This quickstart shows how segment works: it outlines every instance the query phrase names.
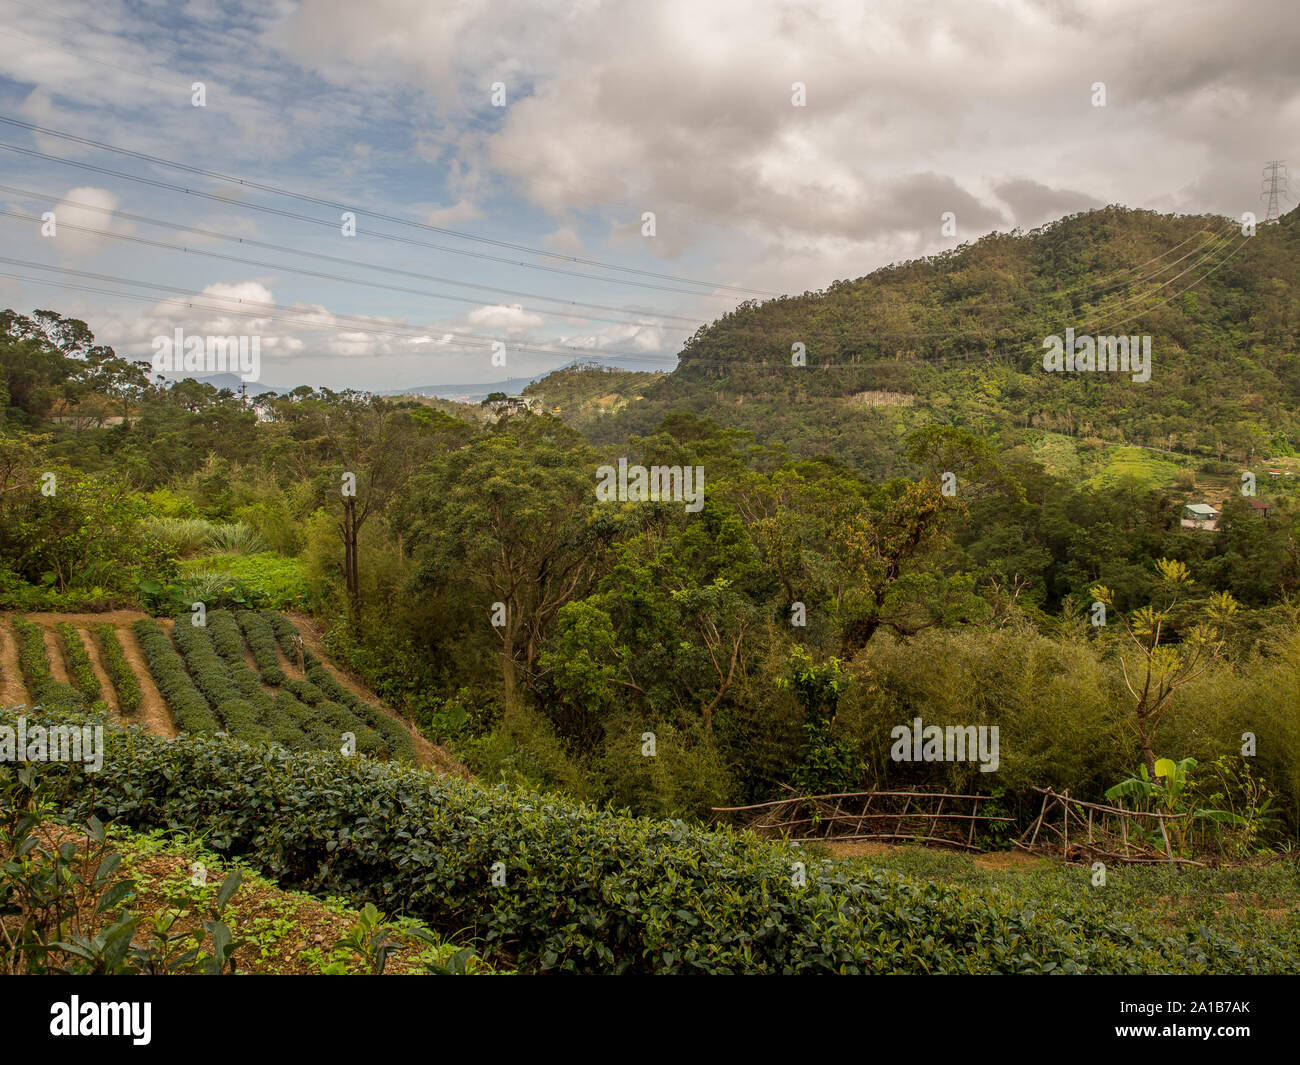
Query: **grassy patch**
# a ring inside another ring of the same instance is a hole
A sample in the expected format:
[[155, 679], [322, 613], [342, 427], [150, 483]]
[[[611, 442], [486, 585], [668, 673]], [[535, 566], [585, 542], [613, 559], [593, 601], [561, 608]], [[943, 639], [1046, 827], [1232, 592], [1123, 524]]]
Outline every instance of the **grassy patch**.
[[1152, 489], [1164, 487], [1172, 484], [1184, 467], [1178, 463], [1161, 457], [1157, 453], [1138, 447], [1114, 447], [1105, 457], [1105, 464], [1087, 483], [1094, 488], [1109, 488], [1125, 480], [1137, 481], [1143, 488]]
[[274, 609], [288, 609], [301, 606], [309, 593], [306, 562], [269, 552], [247, 555], [225, 554], [189, 560], [182, 567], [185, 578], [194, 590], [208, 594], [196, 596], [205, 601], [221, 600], [223, 591], [227, 593], [238, 587], [247, 591], [256, 602]]
[[1104, 921], [1130, 920], [1152, 930], [1187, 931], [1208, 926], [1245, 944], [1256, 938], [1285, 945], [1295, 958], [1300, 958], [1300, 866], [1294, 860], [1282, 859], [1200, 869], [1169, 866], [1113, 865], [1105, 869], [1105, 884], [1095, 884], [1096, 875], [1091, 865], [1074, 865], [1017, 855], [1018, 861], [998, 862], [999, 855], [980, 856], [915, 847], [900, 847], [887, 853], [840, 859], [847, 866], [867, 873], [890, 872], [948, 887], [997, 895], [1014, 907], [1025, 907], [1045, 913], [1085, 906], [1095, 908]]

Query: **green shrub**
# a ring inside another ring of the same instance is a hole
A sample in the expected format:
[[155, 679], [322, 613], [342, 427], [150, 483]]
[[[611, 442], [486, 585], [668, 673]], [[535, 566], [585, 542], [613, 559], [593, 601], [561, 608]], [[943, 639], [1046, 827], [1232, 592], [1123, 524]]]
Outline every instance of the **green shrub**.
[[329, 671], [318, 661], [308, 669], [308, 680], [330, 700], [347, 707], [357, 719], [378, 733], [393, 756], [414, 760], [414, 749], [409, 730], [401, 723], [378, 708], [367, 703], [337, 681]]
[[85, 710], [86, 700], [82, 694], [68, 685], [55, 681], [51, 673], [44, 638], [44, 630], [24, 619], [15, 617], [12, 622], [18, 645], [18, 658], [32, 707], [39, 707], [46, 713]]
[[[70, 817], [97, 816], [139, 829], [163, 826], [202, 829], [211, 848], [246, 861], [286, 886], [369, 901], [447, 929], [473, 928], [486, 956], [512, 959], [521, 971], [636, 973], [1237, 973], [1294, 971], [1294, 936], [1248, 914], [1218, 931], [1198, 921], [1163, 926], [1153, 914], [1134, 914], [1084, 883], [1043, 910], [994, 889], [947, 885], [820, 860], [808, 853], [731, 832], [693, 829], [680, 822], [637, 819], [558, 798], [492, 788], [389, 762], [298, 754], [195, 735], [167, 742], [142, 732], [108, 728], [105, 768], [92, 779], [75, 767], [51, 765], [49, 786]], [[505, 886], [492, 886], [493, 867], [505, 870]]]
[[103, 662], [116, 691], [119, 712], [123, 714], [133, 714], [141, 705], [142, 693], [138, 679], [126, 658], [113, 626], [106, 622], [98, 624], [96, 631]]
[[260, 605], [276, 609], [285, 609], [301, 606], [309, 594], [306, 565], [301, 560], [264, 551], [256, 554], [226, 554], [193, 560], [184, 566], [188, 586], [198, 591], [209, 590], [209, 596], [195, 595], [210, 605], [216, 600], [216, 593], [223, 593], [231, 600], [238, 600], [247, 605]]
[[276, 740], [292, 750], [333, 750], [336, 746], [334, 738], [322, 723], [317, 720], [310, 710], [287, 691], [282, 691], [274, 697], [270, 709], [270, 727]]
[[279, 664], [276, 639], [274, 630], [263, 615], [250, 610], [240, 610], [236, 616], [249, 648], [252, 652], [263, 679], [267, 684], [278, 686], [284, 683], [285, 675]]
[[172, 630], [172, 638], [196, 687], [214, 710], [229, 700], [248, 698], [249, 694], [233, 681], [226, 663], [216, 652], [207, 628], [192, 624], [191, 615], [182, 614], [176, 620]]
[[[314, 706], [324, 699], [346, 708], [353, 715], [350, 727], [345, 730], [355, 734], [359, 751], [415, 761], [415, 752], [409, 729], [390, 715], [366, 702], [337, 681], [313, 652], [304, 645], [303, 653], [308, 683], [296, 679], [285, 681], [285, 687], [303, 702]], [[277, 642], [291, 662], [297, 660], [294, 640], [299, 634], [293, 622], [281, 612], [260, 611], [255, 617], [274, 635]]]
[[[881, 632], [849, 667], [855, 678], [837, 707], [836, 733], [852, 735], [858, 753], [868, 765], [867, 786], [900, 789], [923, 787], [963, 794], [985, 793], [994, 786], [1004, 790], [1008, 807], [1021, 821], [1036, 815], [1043, 799], [1034, 787], [1051, 787], [1099, 802], [1105, 789], [1126, 774], [1132, 757], [1119, 691], [1090, 644], [1056, 642], [1022, 626], [996, 630], [943, 631], [933, 628], [905, 641]], [[925, 725], [998, 726], [1000, 761], [996, 773], [983, 773], [976, 761], [896, 762], [890, 757], [893, 727], [909, 726], [918, 715]]]
[[188, 732], [209, 733], [218, 731], [220, 725], [208, 702], [195, 687], [182, 661], [167, 635], [154, 620], [145, 618], [134, 623], [133, 630], [141, 647], [151, 674], [162, 696], [167, 703], [178, 728]]
[[[292, 621], [277, 610], [262, 610], [259, 615], [270, 626], [281, 649], [292, 664], [297, 664], [297, 650], [294, 645], [294, 639], [300, 635]], [[308, 670], [320, 662], [309, 648], [304, 645], [302, 649], [304, 664]]]
[[17, 642], [18, 657], [19, 665], [29, 691], [52, 679], [42, 629], [22, 618], [15, 617], [12, 623]]
[[[606, 783], [601, 795], [618, 807], [634, 809], [647, 816], [709, 818], [711, 808], [726, 805], [729, 793], [727, 772], [715, 747], [704, 736], [688, 734], [666, 722], [652, 726], [623, 719], [610, 728], [600, 759], [601, 777]], [[656, 740], [656, 757], [645, 757], [642, 753], [642, 733], [653, 730]]]
[[283, 687], [307, 706], [314, 706], [326, 699], [324, 693], [314, 684], [309, 681], [305, 681], [291, 678], [285, 681]]
[[[323, 700], [311, 709], [317, 718], [334, 729], [339, 738], [335, 742], [335, 748], [339, 747], [342, 735], [349, 732], [353, 735], [357, 752], [374, 757], [390, 757], [393, 753], [389, 745], [381, 734], [340, 704]], [[414, 755], [412, 750], [408, 756], [413, 759]]]
[[91, 701], [99, 699], [101, 694], [101, 687], [78, 630], [68, 622], [58, 624], [57, 629], [63, 646], [65, 663], [75, 688]]
[[168, 517], [148, 516], [143, 521], [144, 531], [155, 538], [166, 547], [182, 556], [193, 554], [203, 547], [211, 525], [207, 520], [199, 517]]
[[215, 554], [251, 555], [268, 552], [268, 545], [255, 528], [245, 523], [212, 524], [207, 531], [204, 545]]
[[233, 615], [226, 611], [210, 611], [207, 616], [207, 629], [214, 648], [226, 665], [232, 679], [246, 695], [255, 697], [263, 694], [261, 681], [256, 673], [248, 667], [244, 657], [245, 645], [241, 631]]
[[221, 704], [218, 711], [226, 731], [236, 738], [248, 743], [270, 742], [273, 738], [272, 731], [264, 724], [265, 718], [264, 708], [258, 708], [246, 700], [232, 699]]

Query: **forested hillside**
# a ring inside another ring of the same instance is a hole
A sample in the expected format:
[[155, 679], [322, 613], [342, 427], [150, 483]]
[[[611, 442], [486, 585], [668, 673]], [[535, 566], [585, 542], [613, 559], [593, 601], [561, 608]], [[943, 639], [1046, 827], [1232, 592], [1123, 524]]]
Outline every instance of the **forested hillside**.
[[[645, 389], [620, 417], [585, 420], [603, 441], [648, 430], [669, 412], [694, 411], [754, 431], [762, 442], [780, 442], [799, 454], [831, 453], [877, 473], [902, 472], [896, 434], [934, 419], [993, 436], [1015, 428], [1157, 448], [1241, 463], [1256, 455], [1287, 454], [1300, 431], [1300, 362], [1295, 355], [1300, 326], [1300, 213], [1294, 212], [1246, 237], [1238, 223], [1210, 216], [1176, 216], [1112, 207], [1063, 219], [1028, 234], [995, 233], [934, 258], [894, 265], [819, 292], [745, 304], [699, 330], [685, 345], [677, 372]], [[1044, 374], [1042, 341], [1069, 328], [1092, 335], [1151, 335], [1151, 380], [1137, 383], [1126, 374]], [[803, 344], [806, 366], [792, 366], [793, 346]]]

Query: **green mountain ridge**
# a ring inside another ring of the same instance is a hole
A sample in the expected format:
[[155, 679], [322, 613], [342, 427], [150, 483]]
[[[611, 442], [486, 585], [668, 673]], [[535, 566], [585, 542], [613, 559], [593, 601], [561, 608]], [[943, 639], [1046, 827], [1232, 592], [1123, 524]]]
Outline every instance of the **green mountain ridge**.
[[[1300, 360], [1295, 356], [1300, 325], [1300, 234], [1295, 211], [1245, 237], [1238, 222], [1212, 216], [1177, 216], [1113, 206], [1065, 218], [1028, 233], [996, 233], [937, 256], [888, 266], [856, 280], [837, 282], [823, 291], [742, 304], [689, 338], [675, 373], [635, 384], [625, 402], [603, 416], [581, 408], [560, 413], [604, 443], [649, 432], [669, 413], [697, 413], [729, 427], [750, 430], [758, 443], [783, 442], [793, 454], [836, 453], [876, 476], [898, 473], [897, 444], [905, 432], [926, 424], [949, 424], [985, 435], [1026, 429], [1179, 452], [1211, 460], [1241, 462], [1288, 452], [1300, 435]], [[1044, 340], [1069, 330], [1098, 337], [1114, 334], [1151, 337], [1151, 380], [1135, 382], [1129, 373], [1047, 373], [1043, 368]], [[529, 387], [540, 396], [572, 390], [574, 377], [566, 371]], [[620, 393], [617, 374], [605, 372], [590, 387]], [[791, 365], [802, 344], [806, 365]]]

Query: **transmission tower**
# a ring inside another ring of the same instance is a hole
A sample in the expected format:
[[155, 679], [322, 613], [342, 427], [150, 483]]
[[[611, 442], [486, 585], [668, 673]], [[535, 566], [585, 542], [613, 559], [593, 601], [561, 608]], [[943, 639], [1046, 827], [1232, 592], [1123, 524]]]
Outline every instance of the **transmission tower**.
[[1261, 199], [1267, 196], [1268, 203], [1265, 222], [1276, 221], [1280, 215], [1280, 202], [1288, 198], [1287, 180], [1288, 176], [1285, 161], [1275, 160], [1265, 165], [1261, 191]]

